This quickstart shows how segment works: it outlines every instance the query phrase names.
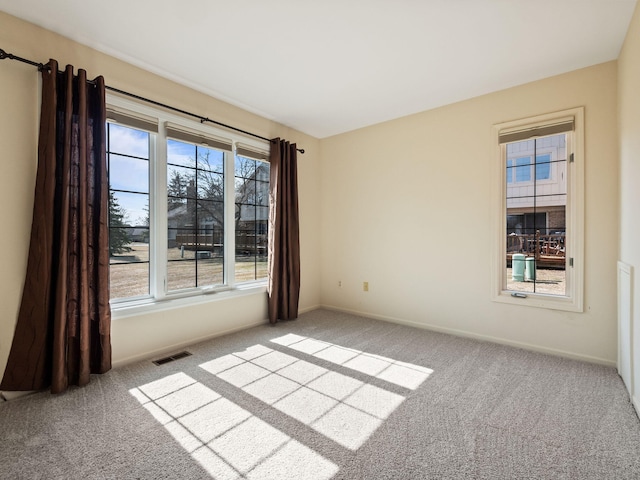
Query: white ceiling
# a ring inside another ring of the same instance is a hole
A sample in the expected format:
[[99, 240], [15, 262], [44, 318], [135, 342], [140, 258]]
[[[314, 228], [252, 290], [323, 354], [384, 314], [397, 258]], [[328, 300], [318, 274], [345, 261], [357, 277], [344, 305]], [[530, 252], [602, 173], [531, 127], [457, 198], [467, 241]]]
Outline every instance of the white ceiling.
[[[0, 0], [1, 10], [61, 34], [79, 42], [316, 137], [321, 138], [617, 58], [637, 0], [223, 0]], [[216, 112], [199, 112], [214, 119]], [[108, 72], [101, 72], [109, 83]]]

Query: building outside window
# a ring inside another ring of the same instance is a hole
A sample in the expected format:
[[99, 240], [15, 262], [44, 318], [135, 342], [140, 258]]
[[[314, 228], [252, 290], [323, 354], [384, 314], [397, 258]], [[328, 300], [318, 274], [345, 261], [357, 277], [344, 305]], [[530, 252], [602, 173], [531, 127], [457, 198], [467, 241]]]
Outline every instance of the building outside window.
[[255, 280], [267, 277], [267, 251], [269, 208], [269, 188], [270, 168], [269, 163], [244, 156], [237, 155], [235, 166], [235, 210], [234, 221], [236, 245], [235, 277], [237, 282]]

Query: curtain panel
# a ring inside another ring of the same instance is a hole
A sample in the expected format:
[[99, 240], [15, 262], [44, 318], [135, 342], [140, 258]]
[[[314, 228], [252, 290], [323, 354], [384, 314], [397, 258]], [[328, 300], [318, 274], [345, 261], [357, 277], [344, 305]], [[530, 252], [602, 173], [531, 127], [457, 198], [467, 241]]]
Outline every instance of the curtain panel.
[[297, 153], [296, 144], [291, 144], [287, 141], [277, 138], [271, 140], [270, 163], [270, 189], [269, 240], [268, 309], [270, 322], [275, 323], [279, 320], [291, 320], [297, 318], [300, 288], [300, 259], [297, 166]]
[[104, 373], [111, 368], [110, 330], [108, 232], [108, 183], [106, 163], [106, 116], [104, 79], [100, 77], [88, 83], [84, 69], [75, 76], [71, 65], [59, 73], [57, 61], [51, 60], [42, 72], [42, 101], [34, 207], [26, 276], [16, 328], [8, 362], [0, 388], [4, 390], [38, 390], [50, 387], [52, 393], [62, 392], [70, 385], [86, 385], [92, 373]]

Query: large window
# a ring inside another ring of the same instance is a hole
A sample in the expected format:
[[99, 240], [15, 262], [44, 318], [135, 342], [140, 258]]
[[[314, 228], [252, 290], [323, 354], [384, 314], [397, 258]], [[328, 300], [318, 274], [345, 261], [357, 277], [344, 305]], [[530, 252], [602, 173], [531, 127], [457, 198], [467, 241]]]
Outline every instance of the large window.
[[494, 300], [523, 305], [582, 311], [583, 233], [583, 151], [582, 147], [583, 109], [573, 110], [497, 125], [495, 129], [497, 149], [494, 178], [503, 179], [495, 189], [495, 241]]
[[157, 301], [233, 289], [239, 285], [265, 281], [267, 274], [267, 250], [269, 203], [269, 184], [268, 143], [234, 135], [120, 99], [110, 97], [107, 130], [108, 167], [110, 190], [110, 289], [112, 305], [149, 304]]

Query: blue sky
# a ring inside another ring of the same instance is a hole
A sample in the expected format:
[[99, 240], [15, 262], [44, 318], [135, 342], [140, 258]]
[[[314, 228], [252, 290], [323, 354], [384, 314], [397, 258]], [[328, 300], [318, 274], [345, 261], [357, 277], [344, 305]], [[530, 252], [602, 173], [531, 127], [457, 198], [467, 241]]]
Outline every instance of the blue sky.
[[[110, 167], [110, 188], [118, 190], [124, 190], [138, 193], [115, 193], [119, 205], [125, 209], [127, 213], [125, 221], [131, 224], [138, 224], [147, 216], [146, 210], [148, 202], [149, 182], [149, 133], [112, 123], [109, 125]], [[168, 163], [185, 166], [193, 166], [197, 146], [173, 140], [167, 140], [167, 147]], [[197, 150], [201, 158], [209, 152], [209, 160], [212, 170], [222, 172], [224, 154], [220, 151], [198, 145]], [[173, 167], [169, 166], [168, 179], [170, 178]], [[178, 168], [182, 173], [186, 169]]]
[[[149, 185], [149, 161], [149, 133], [125, 127], [115, 124], [109, 124], [109, 143], [110, 151], [142, 158], [136, 159], [110, 154], [110, 173], [110, 188], [135, 192], [148, 193]], [[142, 223], [138, 220], [144, 219], [148, 215], [145, 211], [148, 201], [148, 195], [143, 195], [132, 193], [124, 193], [116, 192], [115, 195], [120, 206], [125, 209], [127, 214], [124, 220], [128, 223]]]

